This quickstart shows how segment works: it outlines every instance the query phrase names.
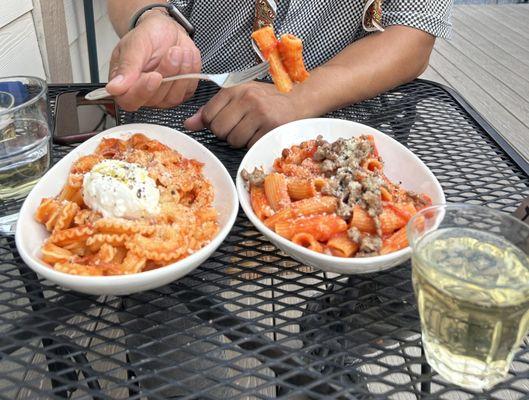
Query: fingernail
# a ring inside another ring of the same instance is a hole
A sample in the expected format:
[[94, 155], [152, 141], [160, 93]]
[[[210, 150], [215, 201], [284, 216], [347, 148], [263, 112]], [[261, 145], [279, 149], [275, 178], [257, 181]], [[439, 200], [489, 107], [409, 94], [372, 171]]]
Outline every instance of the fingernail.
[[196, 113], [186, 119], [184, 122], [184, 124], [186, 124], [190, 121], [192, 121], [196, 119], [197, 118], [197, 114]]
[[116, 76], [108, 83], [114, 85], [118, 85], [122, 83], [124, 80], [124, 76], [120, 74]]
[[192, 64], [192, 60], [193, 56], [191, 51], [187, 49], [184, 49], [183, 51], [183, 55], [182, 64], [188, 66], [189, 66]]
[[198, 116], [198, 112], [193, 115], [185, 120], [184, 122], [184, 126], [186, 129], [193, 130], [193, 125], [200, 120]]
[[157, 89], [158, 85], [157, 79], [153, 75], [148, 78], [146, 86], [148, 91], [153, 91]]
[[178, 67], [176, 66], [180, 66], [182, 58], [181, 53], [181, 51], [177, 48], [172, 48], [170, 51], [170, 60], [173, 66]]

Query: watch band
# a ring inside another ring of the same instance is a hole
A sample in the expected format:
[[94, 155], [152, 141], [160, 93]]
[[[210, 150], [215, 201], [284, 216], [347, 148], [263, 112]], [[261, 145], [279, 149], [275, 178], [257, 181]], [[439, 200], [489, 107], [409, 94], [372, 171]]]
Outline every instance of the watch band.
[[180, 11], [174, 4], [170, 3], [156, 3], [144, 7], [137, 11], [132, 18], [130, 23], [129, 30], [131, 30], [135, 28], [140, 18], [145, 12], [150, 10], [154, 8], [165, 8], [167, 11], [169, 16], [179, 23], [186, 31], [191, 38], [193, 38], [195, 32], [195, 28], [193, 26], [189, 21]]

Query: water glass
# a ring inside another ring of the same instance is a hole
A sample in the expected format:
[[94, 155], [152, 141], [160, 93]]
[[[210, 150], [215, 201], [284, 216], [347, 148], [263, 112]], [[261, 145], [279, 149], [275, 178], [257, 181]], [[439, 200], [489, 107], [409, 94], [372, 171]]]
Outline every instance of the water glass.
[[422, 341], [428, 363], [449, 382], [475, 390], [488, 389], [505, 378], [514, 356], [528, 330], [529, 320], [529, 226], [509, 215], [498, 212], [486, 207], [463, 205], [441, 205], [427, 208], [418, 213], [408, 224], [408, 234], [412, 250], [412, 279], [421, 321]]
[[47, 170], [50, 164], [51, 142], [51, 130], [48, 107], [46, 82], [39, 78], [33, 77], [8, 77], [0, 79], [0, 203], [3, 209], [3, 214], [0, 220], [0, 233], [11, 233], [16, 221], [19, 204], [16, 200], [24, 197]]

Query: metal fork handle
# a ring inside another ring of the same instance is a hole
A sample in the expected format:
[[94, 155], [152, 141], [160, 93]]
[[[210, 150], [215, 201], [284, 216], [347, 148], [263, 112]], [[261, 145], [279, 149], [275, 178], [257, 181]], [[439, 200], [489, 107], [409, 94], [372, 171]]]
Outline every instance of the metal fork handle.
[[191, 73], [189, 74], [177, 75], [169, 77], [162, 79], [162, 82], [167, 82], [179, 80], [184, 79], [196, 79], [207, 80], [211, 80], [215, 77], [221, 75], [216, 75], [197, 73]]
[[[222, 74], [216, 75], [196, 73], [192, 73], [190, 74], [186, 74], [163, 78], [161, 82], [167, 82], [184, 79], [198, 79], [209, 80], [217, 82], [218, 78], [225, 78], [228, 74]], [[104, 87], [99, 89], [98, 89], [91, 92], [85, 96], [86, 99], [91, 101], [96, 100], [112, 97]]]

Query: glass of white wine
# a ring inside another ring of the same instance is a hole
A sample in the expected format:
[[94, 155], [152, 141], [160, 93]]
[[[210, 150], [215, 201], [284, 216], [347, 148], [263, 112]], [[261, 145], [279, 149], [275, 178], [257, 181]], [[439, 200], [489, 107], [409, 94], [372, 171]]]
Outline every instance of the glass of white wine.
[[418, 213], [408, 224], [408, 237], [413, 250], [412, 261], [413, 268], [412, 279], [421, 321], [422, 341], [428, 363], [447, 381], [470, 389], [481, 390], [490, 388], [505, 378], [514, 356], [529, 328], [529, 226], [509, 215], [498, 212], [486, 207], [467, 205], [441, 205], [427, 208]]
[[0, 233], [8, 234], [14, 231], [20, 201], [49, 168], [51, 157], [51, 129], [48, 108], [46, 82], [36, 77], [8, 77], [0, 79], [0, 104], [0, 128], [0, 208], [2, 212], [0, 216]]

